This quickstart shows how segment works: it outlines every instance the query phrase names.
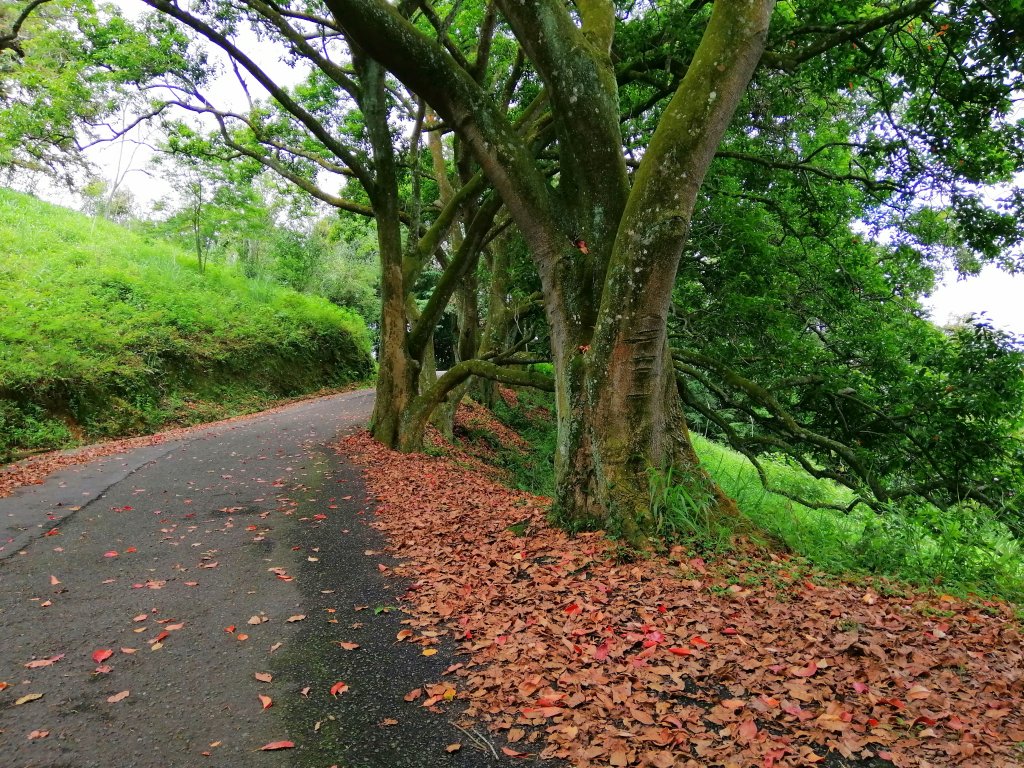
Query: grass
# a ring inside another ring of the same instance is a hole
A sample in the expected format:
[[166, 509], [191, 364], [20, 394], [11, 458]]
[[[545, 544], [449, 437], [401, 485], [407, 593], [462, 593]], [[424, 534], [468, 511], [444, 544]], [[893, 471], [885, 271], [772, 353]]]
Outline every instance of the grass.
[[[879, 516], [862, 505], [849, 514], [810, 508], [764, 489], [753, 466], [741, 454], [721, 445], [694, 435], [694, 445], [707, 471], [721, 488], [736, 501], [743, 515], [758, 529], [820, 569], [835, 574], [875, 574], [958, 595], [973, 593], [1024, 603], [1024, 553], [1018, 540], [1000, 523], [970, 504], [942, 512], [928, 505]], [[499, 462], [510, 471], [516, 488], [551, 496], [554, 488], [553, 456], [555, 439], [553, 419], [538, 418], [538, 407], [552, 408], [551, 396], [524, 390], [519, 392], [519, 405], [512, 407], [499, 400], [494, 415], [525, 437], [532, 446], [526, 454], [511, 450], [499, 451]], [[686, 543], [703, 551], [722, 552], [728, 548], [734, 531], [723, 527], [706, 501], [695, 497], [677, 477], [651, 474], [652, 510], [662, 538]], [[850, 503], [852, 492], [831, 482], [815, 479], [801, 469], [778, 461], [765, 460], [764, 464], [771, 486], [816, 503]]]
[[171, 244], [8, 190], [0, 189], [0, 461], [22, 452], [64, 447], [88, 440], [146, 432], [170, 424], [188, 424], [257, 409], [274, 401], [366, 378], [373, 371], [365, 325], [354, 313], [266, 282], [250, 282], [229, 268], [211, 265], [201, 274], [195, 260]]

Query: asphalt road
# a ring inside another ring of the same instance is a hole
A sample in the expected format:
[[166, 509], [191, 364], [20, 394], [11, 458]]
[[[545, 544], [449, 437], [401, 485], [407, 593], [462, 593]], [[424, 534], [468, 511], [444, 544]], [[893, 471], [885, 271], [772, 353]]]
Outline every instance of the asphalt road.
[[[509, 762], [456, 729], [457, 701], [434, 713], [402, 698], [412, 688], [444, 680], [441, 672], [454, 661], [450, 645], [428, 658], [413, 644], [395, 642], [404, 615], [397, 609], [406, 586], [377, 567], [393, 565], [381, 536], [365, 522], [374, 514], [358, 472], [326, 446], [339, 435], [366, 424], [373, 393], [362, 391], [310, 401], [64, 471], [0, 501], [0, 542], [0, 681], [9, 684], [0, 693], [0, 765], [7, 767], [340, 766], [348, 768], [417, 768], [431, 766], [492, 766]], [[293, 741], [294, 748], [261, 752], [260, 747], [274, 741]], [[330, 688], [341, 681], [348, 688], [332, 696]], [[349, 651], [338, 642], [359, 644]]]

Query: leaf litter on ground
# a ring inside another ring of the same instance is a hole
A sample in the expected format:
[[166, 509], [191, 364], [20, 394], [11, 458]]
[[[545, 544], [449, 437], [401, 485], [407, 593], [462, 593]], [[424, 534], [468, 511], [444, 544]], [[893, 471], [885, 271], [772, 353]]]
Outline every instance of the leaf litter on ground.
[[[460, 660], [449, 676], [469, 715], [517, 746], [504, 752], [562, 758], [578, 768], [602, 766], [714, 766], [893, 765], [899, 768], [983, 765], [996, 768], [1024, 765], [1024, 656], [1020, 624], [1009, 604], [928, 594], [884, 582], [846, 581], [822, 576], [788, 555], [750, 552], [707, 561], [677, 546], [668, 554], [628, 563], [616, 560], [616, 544], [597, 531], [572, 537], [546, 523], [547, 499], [511, 490], [498, 482], [500, 472], [463, 453], [453, 458], [391, 452], [363, 433], [343, 438], [337, 449], [359, 463], [378, 502], [373, 524], [386, 533], [401, 564], [383, 577], [412, 580], [402, 604], [412, 629], [446, 634], [460, 644]], [[404, 697], [408, 702], [419, 698], [419, 688]], [[451, 697], [433, 696], [438, 707]]]

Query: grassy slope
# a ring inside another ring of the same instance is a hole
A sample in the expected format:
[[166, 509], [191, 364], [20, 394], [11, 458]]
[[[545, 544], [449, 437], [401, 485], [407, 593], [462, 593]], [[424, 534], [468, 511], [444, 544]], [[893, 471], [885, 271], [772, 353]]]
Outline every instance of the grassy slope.
[[173, 246], [9, 190], [0, 189], [0, 459], [16, 450], [60, 447], [85, 439], [137, 433], [171, 423], [192, 423], [257, 408], [277, 398], [298, 395], [368, 377], [372, 369], [366, 326], [354, 314], [317, 299], [265, 284], [256, 284], [216, 265], [200, 275], [194, 262]]

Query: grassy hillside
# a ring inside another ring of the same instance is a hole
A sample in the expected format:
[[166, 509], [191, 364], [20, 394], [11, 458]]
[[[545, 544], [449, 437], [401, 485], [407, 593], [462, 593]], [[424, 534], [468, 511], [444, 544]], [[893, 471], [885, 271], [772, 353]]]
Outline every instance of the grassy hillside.
[[251, 282], [230, 271], [212, 266], [200, 275], [195, 262], [175, 247], [9, 190], [0, 189], [0, 460], [22, 451], [65, 446], [84, 440], [143, 432], [170, 423], [192, 423], [257, 408], [280, 397], [294, 396], [368, 377], [372, 370], [367, 331], [360, 318], [325, 301], [271, 285]]

